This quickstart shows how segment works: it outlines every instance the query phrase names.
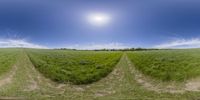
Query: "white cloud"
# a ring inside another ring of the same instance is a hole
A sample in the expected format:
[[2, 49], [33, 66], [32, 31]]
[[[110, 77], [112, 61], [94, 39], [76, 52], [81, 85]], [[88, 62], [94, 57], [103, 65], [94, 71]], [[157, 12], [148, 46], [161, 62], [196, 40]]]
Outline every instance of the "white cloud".
[[168, 42], [154, 46], [156, 48], [199, 48], [200, 46], [200, 38], [193, 38], [191, 39], [177, 39], [173, 41]]
[[32, 48], [47, 48], [47, 47], [40, 45], [36, 45], [38, 44], [31, 43], [25, 40], [21, 39], [0, 39], [0, 48], [4, 48], [17, 47]]
[[113, 43], [101, 44], [97, 44], [95, 43], [83, 45], [76, 44], [74, 45], [64, 47], [66, 48], [74, 49], [87, 50], [102, 49], [119, 49], [130, 48], [128, 46], [122, 43], [112, 42]]

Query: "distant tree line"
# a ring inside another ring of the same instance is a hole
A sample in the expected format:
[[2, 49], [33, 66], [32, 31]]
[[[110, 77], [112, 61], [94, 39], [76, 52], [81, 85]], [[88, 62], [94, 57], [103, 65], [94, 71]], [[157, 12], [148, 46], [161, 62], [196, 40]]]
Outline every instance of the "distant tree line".
[[53, 50], [70, 50], [75, 51], [76, 49], [63, 48], [56, 48]]
[[141, 51], [154, 50], [159, 50], [161, 49], [149, 48], [126, 48], [124, 49], [103, 49], [93, 50], [96, 51]]
[[[168, 49], [164, 49], [150, 48], [126, 48], [124, 49], [101, 49], [87, 50], [81, 50], [84, 51], [144, 51], [157, 50], [170, 50]], [[78, 49], [76, 49], [62, 48], [57, 48], [54, 50], [70, 50], [74, 51]]]

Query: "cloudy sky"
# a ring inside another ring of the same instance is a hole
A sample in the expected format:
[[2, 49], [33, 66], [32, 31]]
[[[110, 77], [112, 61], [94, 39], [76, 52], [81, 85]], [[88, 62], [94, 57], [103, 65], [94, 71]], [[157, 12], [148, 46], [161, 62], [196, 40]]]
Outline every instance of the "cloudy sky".
[[143, 47], [148, 48], [195, 48], [200, 47], [200, 3], [196, 0], [162, 0], [162, 2], [159, 0], [87, 0], [23, 0], [0, 0], [0, 47], [21, 47], [44, 48], [57, 48], [61, 47], [81, 49], [90, 49], [113, 48]]

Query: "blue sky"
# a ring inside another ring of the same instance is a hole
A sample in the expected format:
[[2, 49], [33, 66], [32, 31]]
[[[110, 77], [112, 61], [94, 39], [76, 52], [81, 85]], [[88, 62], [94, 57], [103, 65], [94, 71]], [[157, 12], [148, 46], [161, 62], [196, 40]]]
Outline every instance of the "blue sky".
[[[113, 48], [145, 47], [146, 48], [193, 48], [200, 47], [200, 3], [196, 0], [161, 0], [153, 0], [149, 1], [145, 0], [44, 0], [40, 1], [34, 0], [0, 0], [0, 47], [16, 47], [20, 46], [24, 47], [47, 48], [57, 48], [61, 47], [81, 49], [90, 49]], [[96, 15], [98, 14], [102, 14], [110, 18], [104, 25], [99, 26], [97, 22], [91, 22], [90, 15]]]

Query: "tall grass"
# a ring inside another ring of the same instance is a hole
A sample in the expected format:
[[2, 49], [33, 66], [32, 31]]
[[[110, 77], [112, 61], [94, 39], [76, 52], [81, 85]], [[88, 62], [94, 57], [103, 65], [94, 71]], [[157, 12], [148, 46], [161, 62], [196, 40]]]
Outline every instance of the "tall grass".
[[144, 51], [140, 51], [128, 52], [128, 56], [131, 60], [137, 69], [141, 71], [143, 73], [157, 79], [164, 81], [183, 81], [189, 79], [193, 77], [196, 77], [200, 75], [200, 49], [190, 49], [186, 50], [172, 50]]
[[116, 65], [120, 58], [122, 53], [118, 52], [105, 52], [85, 51], [76, 51], [56, 50], [33, 50], [29, 49], [30, 50], [27, 50], [30, 59], [37, 69], [47, 77], [48, 77], [53, 80], [59, 82], [71, 82], [75, 84], [85, 84], [93, 82], [98, 80], [105, 76], [112, 71], [115, 65]]
[[16, 61], [17, 55], [19, 54], [20, 50], [18, 49], [0, 49], [0, 75], [4, 74], [5, 73], [13, 66]]

